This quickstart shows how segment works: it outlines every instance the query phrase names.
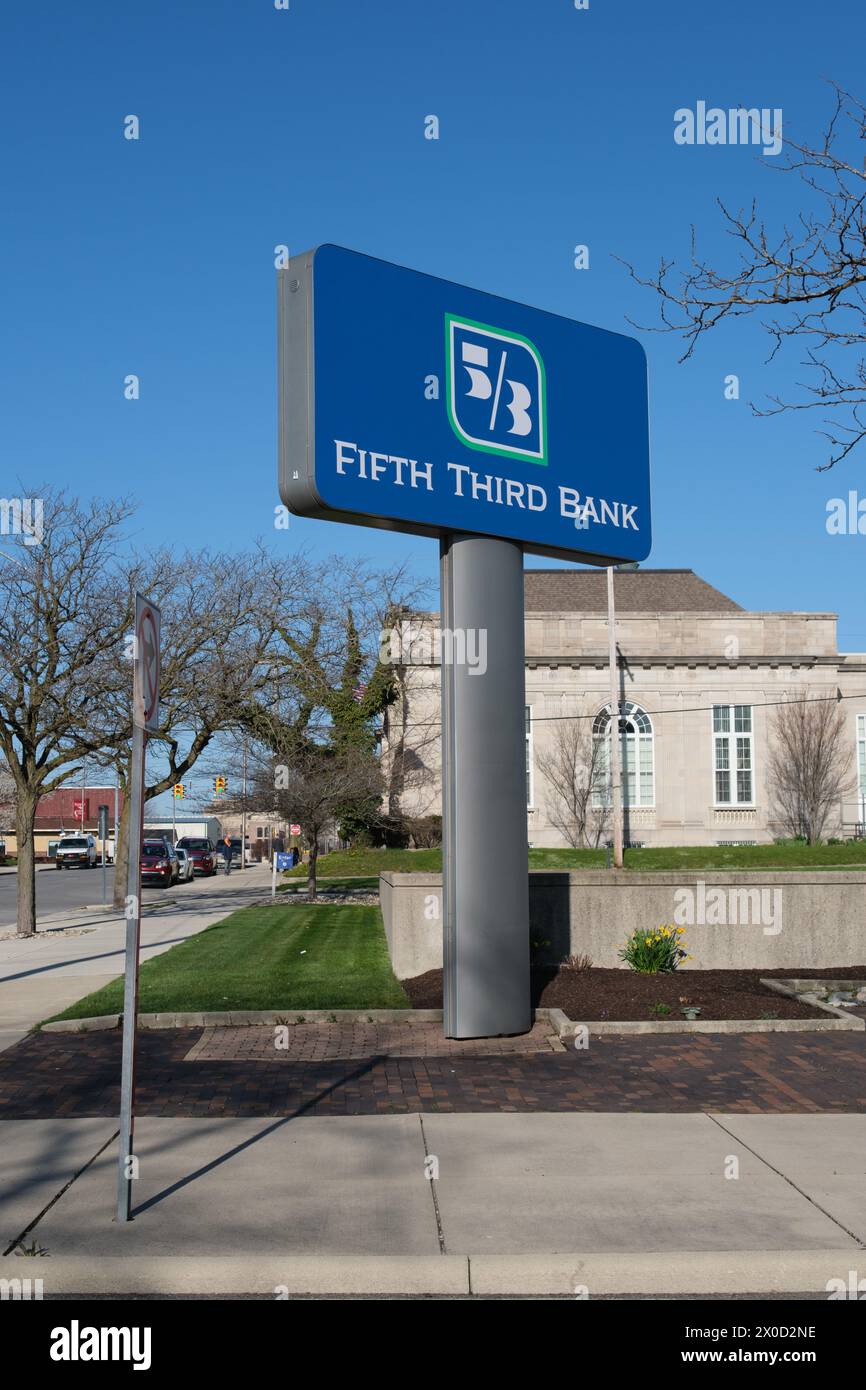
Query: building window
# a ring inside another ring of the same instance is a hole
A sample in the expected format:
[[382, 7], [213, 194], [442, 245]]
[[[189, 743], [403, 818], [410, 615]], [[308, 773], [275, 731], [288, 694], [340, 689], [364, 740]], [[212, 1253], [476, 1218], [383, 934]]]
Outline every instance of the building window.
[[[654, 744], [651, 720], [645, 711], [630, 701], [623, 706], [619, 723], [623, 793], [623, 804], [627, 807], [650, 807], [654, 805]], [[593, 723], [593, 736], [598, 753], [597, 789], [593, 794], [593, 805], [598, 806], [610, 804], [610, 737], [611, 727], [610, 706], [606, 706], [596, 717]]]
[[751, 707], [743, 705], [715, 705], [713, 709], [714, 792], [716, 805], [753, 805], [754, 799], [753, 719]]
[[256, 839], [264, 839], [264, 827], [258, 827], [256, 833]]
[[533, 807], [533, 771], [532, 746], [531, 707], [525, 705], [525, 762], [527, 807]]

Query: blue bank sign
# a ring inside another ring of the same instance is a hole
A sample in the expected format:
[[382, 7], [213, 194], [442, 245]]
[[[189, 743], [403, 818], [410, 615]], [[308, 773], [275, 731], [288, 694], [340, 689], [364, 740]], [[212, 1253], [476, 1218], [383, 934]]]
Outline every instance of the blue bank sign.
[[292, 259], [279, 276], [280, 489], [283, 502], [297, 514], [437, 536], [452, 531], [512, 539], [537, 553], [600, 561], [645, 560], [651, 548], [650, 489], [646, 359], [637, 340], [326, 244]]

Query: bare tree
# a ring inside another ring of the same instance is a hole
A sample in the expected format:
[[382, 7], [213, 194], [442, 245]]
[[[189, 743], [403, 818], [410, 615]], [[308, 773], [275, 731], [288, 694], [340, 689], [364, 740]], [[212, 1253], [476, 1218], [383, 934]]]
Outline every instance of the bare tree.
[[839, 707], [825, 698], [808, 703], [796, 702], [779, 708], [771, 724], [771, 744], [768, 759], [768, 787], [778, 818], [791, 836], [803, 836], [810, 844], [820, 841], [833, 808], [852, 787], [851, 754], [846, 737], [845, 720]]
[[[297, 581], [304, 559], [298, 555], [289, 566], [258, 550], [230, 557], [203, 552], [178, 556], [162, 550], [147, 560], [147, 595], [162, 609], [159, 729], [148, 737], [145, 800], [151, 800], [183, 781], [219, 733], [231, 729], [250, 700], [272, 682], [268, 651], [274, 632], [274, 617], [280, 603], [298, 601]], [[131, 669], [128, 663], [116, 658], [103, 683], [106, 693], [91, 732], [95, 754], [108, 748], [123, 796], [115, 859], [114, 905], [124, 905], [129, 849], [129, 787], [131, 772]]]
[[411, 799], [415, 825], [406, 824], [417, 847], [421, 847], [415, 831], [417, 827], [422, 838], [435, 834], [435, 826], [429, 825], [425, 831], [421, 822], [432, 820], [440, 799], [440, 781], [434, 764], [440, 759], [441, 720], [431, 715], [423, 721], [413, 718], [417, 706], [429, 701], [432, 688], [439, 701], [439, 689], [433, 686], [435, 663], [439, 656], [433, 649], [438, 615], [416, 613], [404, 607], [387, 614], [380, 649], [391, 667], [393, 700], [382, 712], [382, 765], [386, 783], [386, 803], [388, 815], [395, 821], [404, 820], [405, 798]]
[[6, 762], [0, 754], [0, 829], [5, 829], [14, 823], [16, 812], [16, 801], [15, 782], [5, 763]]
[[698, 254], [696, 232], [692, 226], [690, 263], [684, 268], [662, 257], [657, 273], [646, 279], [627, 266], [634, 279], [658, 293], [662, 331], [680, 334], [686, 345], [680, 361], [692, 355], [699, 339], [724, 321], [764, 313], [762, 326], [771, 339], [770, 361], [788, 339], [802, 347], [809, 379], [798, 384], [799, 397], [787, 400], [771, 395], [765, 408], [751, 407], [758, 416], [786, 411], [828, 410], [827, 429], [818, 431], [829, 441], [829, 457], [818, 471], [834, 467], [866, 438], [865, 292], [866, 277], [866, 169], [861, 146], [866, 137], [866, 106], [834, 83], [835, 108], [822, 138], [816, 143], [800, 143], [785, 135], [785, 157], [772, 163], [775, 171], [797, 175], [805, 188], [807, 205], [776, 231], [768, 229], [754, 198], [748, 208], [735, 211], [718, 202], [738, 256], [730, 269], [717, 268]]
[[0, 561], [0, 747], [15, 785], [17, 854], [17, 933], [24, 936], [35, 933], [35, 872], [34, 825], [39, 798], [56, 789], [79, 771], [76, 761], [92, 751], [90, 726], [104, 694], [103, 678], [131, 624], [130, 573], [117, 560], [122, 526], [132, 510], [124, 501], [102, 500], [84, 504], [57, 491], [39, 489], [45, 513], [40, 538], [24, 534], [7, 539]]
[[598, 847], [609, 818], [609, 808], [606, 795], [606, 752], [603, 740], [595, 738], [588, 723], [573, 719], [564, 719], [556, 723], [549, 746], [536, 754], [537, 765], [548, 785], [547, 810], [550, 820], [572, 847]]
[[287, 762], [260, 760], [252, 777], [247, 802], [248, 808], [266, 813], [277, 812], [286, 820], [293, 820], [300, 824], [308, 851], [308, 895], [314, 900], [317, 893], [317, 863], [321, 839], [346, 805], [359, 800], [381, 796], [381, 775], [377, 765], [364, 750], [345, 743], [330, 745], [307, 743], [301, 745], [292, 739], [287, 746]]

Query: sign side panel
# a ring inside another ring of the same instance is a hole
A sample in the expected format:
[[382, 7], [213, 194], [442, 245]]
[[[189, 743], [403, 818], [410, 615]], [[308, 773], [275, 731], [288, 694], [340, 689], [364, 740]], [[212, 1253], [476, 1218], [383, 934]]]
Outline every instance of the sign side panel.
[[315, 391], [313, 337], [313, 251], [290, 258], [288, 267], [277, 272], [278, 304], [277, 327], [279, 427], [279, 488], [282, 501], [292, 512], [302, 515], [321, 514], [321, 499], [316, 495], [314, 479], [315, 439]]

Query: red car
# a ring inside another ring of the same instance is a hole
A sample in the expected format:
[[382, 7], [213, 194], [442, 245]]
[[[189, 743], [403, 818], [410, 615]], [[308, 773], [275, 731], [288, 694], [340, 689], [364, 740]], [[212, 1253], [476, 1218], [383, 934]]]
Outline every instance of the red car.
[[141, 875], [142, 883], [156, 883], [166, 887], [179, 879], [179, 866], [173, 846], [163, 839], [143, 841], [141, 853]]
[[184, 836], [177, 841], [177, 846], [186, 850], [193, 867], [193, 875], [212, 876], [216, 871], [215, 849], [209, 839]]

